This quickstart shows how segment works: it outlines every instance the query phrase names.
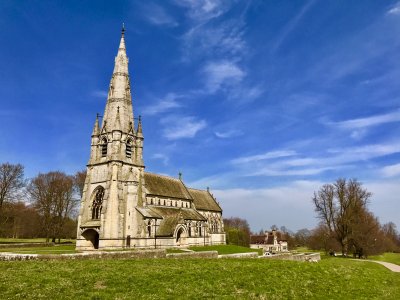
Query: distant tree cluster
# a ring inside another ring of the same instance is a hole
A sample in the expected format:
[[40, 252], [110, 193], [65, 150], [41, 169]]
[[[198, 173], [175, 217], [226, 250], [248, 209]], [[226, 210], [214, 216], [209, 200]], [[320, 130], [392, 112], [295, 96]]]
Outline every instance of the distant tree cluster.
[[[290, 249], [298, 247], [306, 247], [317, 250], [324, 250], [328, 253], [341, 253], [345, 255], [353, 254], [354, 256], [363, 257], [384, 252], [400, 252], [400, 236], [395, 224], [391, 222], [381, 225], [378, 220], [368, 208], [368, 204], [372, 195], [356, 180], [337, 179], [334, 183], [325, 185], [315, 192], [312, 198], [313, 204], [318, 217], [321, 221], [315, 229], [311, 230], [305, 228], [301, 229], [294, 233], [282, 226], [280, 230], [284, 235]], [[272, 224], [271, 229], [278, 230], [278, 226]], [[263, 229], [259, 233], [261, 234], [265, 233]]]
[[86, 174], [84, 171], [78, 172], [73, 176], [58, 171], [38, 174], [37, 176], [29, 180], [24, 180], [24, 168], [21, 164], [14, 165], [7, 163], [0, 164], [0, 236], [6, 237], [23, 238], [44, 237], [48, 242], [51, 238], [53, 242], [61, 238], [72, 238], [76, 236], [76, 224], [77, 208], [79, 200], [82, 194], [83, 186]]
[[236, 217], [231, 217], [233, 218], [228, 218], [223, 220], [224, 222], [224, 227], [226, 235], [226, 243], [229, 244], [248, 247], [250, 243], [250, 228], [248, 223], [247, 220]]

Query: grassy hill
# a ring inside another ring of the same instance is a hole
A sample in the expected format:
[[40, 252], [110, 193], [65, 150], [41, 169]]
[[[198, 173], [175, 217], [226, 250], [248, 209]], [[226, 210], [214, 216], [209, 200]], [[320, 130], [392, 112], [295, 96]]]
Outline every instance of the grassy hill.
[[0, 294], [2, 299], [158, 299], [162, 298], [179, 299], [202, 299], [207, 298], [230, 299], [236, 298], [245, 299], [400, 299], [400, 274], [391, 272], [379, 264], [336, 258], [327, 258], [318, 263], [313, 263], [259, 259], [198, 259], [176, 260], [172, 259], [114, 260], [99, 260], [0, 262]]

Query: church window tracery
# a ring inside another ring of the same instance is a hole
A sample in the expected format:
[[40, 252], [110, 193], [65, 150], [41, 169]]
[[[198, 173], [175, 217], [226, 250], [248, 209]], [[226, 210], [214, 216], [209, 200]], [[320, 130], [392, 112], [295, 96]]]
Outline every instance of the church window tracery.
[[102, 187], [98, 188], [95, 194], [92, 206], [92, 219], [100, 219], [101, 212], [102, 208], [102, 204], [104, 196], [104, 189], [105, 188]]

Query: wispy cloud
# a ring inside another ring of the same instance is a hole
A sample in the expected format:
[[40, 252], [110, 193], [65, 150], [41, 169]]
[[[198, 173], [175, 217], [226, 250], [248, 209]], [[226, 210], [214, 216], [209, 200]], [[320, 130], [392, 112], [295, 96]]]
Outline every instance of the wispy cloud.
[[400, 175], [400, 164], [396, 164], [392, 165], [386, 166], [382, 168], [381, 172], [384, 177], [392, 177]]
[[214, 93], [219, 90], [237, 84], [242, 81], [246, 74], [238, 65], [231, 61], [224, 60], [222, 61], [216, 61], [208, 63], [204, 68], [203, 72], [205, 73], [206, 87], [210, 93]]
[[218, 17], [224, 13], [228, 10], [232, 1], [228, 0], [175, 0], [174, 2], [179, 5], [188, 8], [187, 13], [188, 17], [196, 21], [200, 21], [204, 22]]
[[184, 97], [182, 95], [178, 95], [174, 93], [168, 93], [165, 97], [155, 104], [144, 108], [143, 110], [143, 114], [146, 115], [154, 115], [168, 111], [172, 109], [181, 107], [182, 105], [176, 101], [180, 98]]
[[332, 122], [329, 124], [345, 129], [360, 129], [373, 126], [377, 126], [382, 124], [394, 122], [400, 122], [400, 110], [384, 114], [361, 118], [337, 122]]
[[388, 10], [387, 13], [393, 15], [400, 15], [400, 2], [398, 2]]
[[312, 6], [314, 4], [315, 0], [310, 0], [302, 6], [300, 10], [295, 16], [295, 17], [290, 20], [284, 28], [282, 32], [280, 33], [279, 37], [271, 48], [272, 52], [274, 52], [278, 50], [281, 45], [287, 37], [296, 27], [303, 17]]
[[250, 156], [242, 157], [230, 161], [234, 164], [240, 164], [264, 160], [280, 158], [285, 157], [292, 156], [296, 155], [296, 152], [291, 150], [277, 150], [279, 151], [275, 151], [267, 152], [262, 154]]
[[163, 26], [174, 27], [178, 26], [178, 24], [172, 16], [168, 14], [164, 8], [154, 3], [146, 3], [146, 4], [142, 6], [143, 14], [144, 18], [149, 22], [152, 24], [159, 26]]
[[233, 129], [234, 130], [222, 131], [216, 131], [215, 134], [217, 137], [223, 139], [235, 137], [239, 136], [243, 134], [243, 132], [239, 130]]
[[156, 153], [152, 155], [153, 160], [154, 159], [161, 160], [164, 166], [168, 165], [170, 159], [166, 154], [160, 153]]
[[169, 140], [173, 140], [185, 138], [192, 138], [201, 130], [205, 128], [207, 124], [205, 120], [199, 120], [192, 116], [170, 116], [161, 120], [161, 124], [166, 128], [163, 131], [163, 136]]
[[91, 95], [95, 97], [104, 98], [108, 96], [108, 92], [104, 90], [95, 90], [91, 92]]

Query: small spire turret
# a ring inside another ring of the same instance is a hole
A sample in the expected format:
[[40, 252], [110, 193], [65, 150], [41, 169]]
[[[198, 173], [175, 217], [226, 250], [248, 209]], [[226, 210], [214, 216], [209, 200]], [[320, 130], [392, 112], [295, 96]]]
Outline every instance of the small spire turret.
[[99, 115], [97, 112], [96, 117], [96, 118], [92, 133], [92, 136], [96, 136], [99, 135]]
[[143, 138], [142, 125], [141, 116], [139, 115], [138, 121], [137, 134], [136, 132], [137, 137]]

